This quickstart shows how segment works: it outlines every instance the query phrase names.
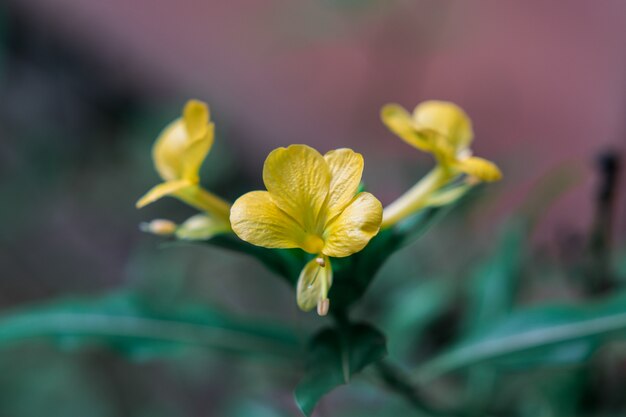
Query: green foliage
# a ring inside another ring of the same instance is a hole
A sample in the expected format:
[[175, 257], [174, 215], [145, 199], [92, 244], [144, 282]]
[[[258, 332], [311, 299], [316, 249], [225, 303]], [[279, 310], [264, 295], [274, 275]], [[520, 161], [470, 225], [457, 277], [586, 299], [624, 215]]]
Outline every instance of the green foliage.
[[383, 326], [389, 338], [389, 351], [396, 356], [402, 358], [407, 357], [414, 348], [423, 338], [427, 327], [449, 307], [453, 296], [450, 283], [443, 280], [436, 280], [420, 281], [416, 280], [415, 284], [397, 289], [390, 294], [390, 300], [385, 300], [383, 307], [382, 318]]
[[338, 259], [335, 263], [334, 282], [330, 292], [330, 297], [339, 308], [348, 309], [363, 296], [383, 264], [398, 250], [414, 242], [434, 224], [441, 216], [447, 212], [447, 208], [436, 207], [426, 209], [407, 219], [395, 227], [383, 230], [369, 242], [365, 249], [348, 258]]
[[210, 349], [225, 352], [273, 358], [293, 358], [298, 354], [300, 347], [293, 330], [278, 325], [247, 321], [225, 315], [201, 305], [186, 304], [167, 307], [153, 305], [134, 293], [122, 292], [98, 298], [86, 299], [62, 300], [45, 305], [6, 314], [0, 318], [0, 345], [8, 345], [35, 339], [50, 340], [65, 348], [76, 348], [86, 346], [106, 346], [137, 359], [142, 360], [179, 354], [185, 349], [194, 348]]
[[469, 337], [418, 369], [416, 373], [417, 379], [422, 382], [431, 380], [444, 374], [479, 364], [489, 364], [505, 369], [514, 368], [527, 370], [534, 366], [550, 366], [566, 364], [579, 364], [589, 358], [590, 354], [601, 344], [614, 338], [622, 338], [626, 332], [626, 300], [624, 294], [619, 294], [600, 303], [572, 305], [548, 305], [537, 307], [521, 308], [494, 322], [488, 322], [481, 326]]
[[468, 305], [464, 323], [464, 331], [471, 336], [485, 321], [492, 321], [507, 315], [514, 306], [522, 274], [525, 247], [526, 243], [527, 223], [519, 219], [508, 225], [492, 256], [476, 267], [468, 286]]
[[[394, 228], [383, 230], [374, 238], [370, 242], [364, 250], [346, 258], [333, 259], [333, 267], [334, 281], [329, 296], [332, 300], [331, 309], [337, 309], [346, 310], [362, 297], [381, 267], [397, 250], [414, 242], [448, 211], [450, 207], [437, 207], [426, 209], [407, 219]], [[256, 246], [243, 241], [233, 234], [221, 234], [201, 242], [254, 257], [262, 264], [295, 287], [300, 272], [305, 264], [310, 260], [311, 256], [298, 249], [268, 249]]]
[[363, 324], [351, 324], [333, 328], [326, 328], [313, 337], [307, 350], [307, 362], [305, 374], [295, 390], [295, 396], [298, 406], [305, 415], [310, 416], [319, 400], [327, 393], [338, 386], [349, 383], [352, 376], [367, 366], [380, 360], [386, 355], [386, 344], [384, 335], [369, 325]]

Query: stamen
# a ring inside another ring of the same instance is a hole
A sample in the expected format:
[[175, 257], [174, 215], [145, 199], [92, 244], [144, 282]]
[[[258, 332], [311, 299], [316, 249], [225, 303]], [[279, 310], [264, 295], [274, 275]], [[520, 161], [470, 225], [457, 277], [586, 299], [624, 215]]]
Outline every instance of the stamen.
[[329, 301], [328, 297], [318, 301], [317, 308], [317, 312], [319, 316], [325, 316], [328, 314], [329, 308]]
[[317, 257], [315, 260], [316, 263], [322, 268], [326, 266], [326, 263], [323, 257]]

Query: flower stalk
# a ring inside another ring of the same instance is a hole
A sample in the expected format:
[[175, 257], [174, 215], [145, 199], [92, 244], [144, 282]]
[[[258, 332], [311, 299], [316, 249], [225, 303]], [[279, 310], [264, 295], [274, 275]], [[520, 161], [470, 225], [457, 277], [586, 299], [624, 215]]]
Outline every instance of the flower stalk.
[[383, 221], [381, 227], [384, 229], [393, 226], [403, 219], [422, 209], [427, 206], [430, 198], [435, 192], [450, 181], [453, 177], [448, 170], [440, 166], [436, 166], [423, 178], [400, 197], [388, 206], [384, 208], [383, 215]]
[[187, 204], [197, 209], [211, 214], [217, 219], [229, 224], [230, 204], [221, 198], [200, 186], [194, 186], [185, 188], [176, 193], [176, 196]]

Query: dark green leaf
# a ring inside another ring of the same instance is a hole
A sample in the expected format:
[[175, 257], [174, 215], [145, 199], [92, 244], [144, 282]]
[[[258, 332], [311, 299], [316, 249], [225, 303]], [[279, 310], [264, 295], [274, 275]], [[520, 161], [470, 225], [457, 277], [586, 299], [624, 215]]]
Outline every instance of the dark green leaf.
[[389, 350], [391, 355], [395, 357], [405, 357], [419, 342], [424, 329], [436, 319], [450, 305], [453, 298], [449, 282], [439, 279], [432, 279], [425, 281], [416, 281], [402, 287], [390, 294], [385, 301], [383, 317], [383, 327], [389, 339]]
[[550, 365], [577, 362], [587, 359], [596, 347], [615, 336], [623, 336], [626, 331], [626, 305], [624, 293], [597, 305], [584, 306], [566, 305], [550, 305], [517, 310], [495, 323], [489, 323], [462, 342], [417, 370], [416, 377], [422, 382], [430, 380], [446, 373], [478, 364], [490, 364], [500, 367], [522, 367], [527, 368], [538, 365]]
[[[493, 255], [485, 262], [475, 269], [470, 281], [466, 312], [463, 321], [463, 333], [466, 337], [470, 337], [488, 323], [493, 323], [510, 313], [513, 308], [517, 293], [521, 276], [527, 233], [526, 223], [519, 219], [507, 226]], [[494, 392], [498, 384], [498, 374], [494, 366], [490, 364], [483, 364], [469, 368], [465, 385], [467, 389], [465, 398], [464, 407], [469, 415], [484, 415], [487, 405], [493, 401]]]
[[310, 416], [318, 401], [327, 393], [338, 386], [348, 383], [352, 375], [360, 371], [368, 365], [378, 361], [386, 355], [385, 338], [379, 331], [366, 324], [354, 324], [339, 328], [327, 328], [318, 333], [312, 340], [308, 349], [306, 373], [295, 391], [296, 402], [305, 415]]
[[505, 230], [494, 254], [476, 269], [470, 282], [468, 298], [468, 306], [464, 326], [465, 334], [470, 335], [486, 323], [499, 319], [509, 313], [513, 308], [517, 293], [523, 263], [526, 239], [526, 223], [519, 220], [509, 225]]
[[120, 293], [99, 298], [67, 300], [5, 314], [0, 319], [0, 345], [14, 344], [33, 339], [47, 339], [67, 347], [79, 347], [85, 345], [95, 345], [115, 348], [134, 357], [160, 357], [168, 354], [180, 352], [182, 348], [191, 347], [216, 349], [221, 351], [265, 355], [272, 357], [295, 357], [299, 350], [299, 344], [293, 331], [278, 326], [232, 318], [200, 305], [185, 305], [165, 309], [150, 305], [134, 294]]
[[331, 309], [336, 306], [346, 309], [354, 302], [362, 297], [377, 273], [387, 259], [399, 249], [415, 241], [447, 211], [446, 207], [440, 208], [428, 208], [409, 218], [393, 228], [382, 230], [369, 243], [363, 250], [347, 258], [333, 259], [334, 280], [329, 297], [332, 301]]
[[301, 270], [308, 260], [306, 255], [301, 249], [269, 249], [253, 245], [242, 240], [232, 233], [225, 233], [214, 236], [206, 241], [179, 241], [175, 244], [191, 244], [189, 243], [207, 244], [224, 249], [230, 250], [254, 257], [271, 271], [284, 278], [292, 285], [295, 286]]

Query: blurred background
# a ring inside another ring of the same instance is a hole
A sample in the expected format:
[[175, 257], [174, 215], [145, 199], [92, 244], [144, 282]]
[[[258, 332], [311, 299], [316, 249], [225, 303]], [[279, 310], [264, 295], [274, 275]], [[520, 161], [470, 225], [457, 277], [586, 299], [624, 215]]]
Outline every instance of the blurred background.
[[[93, 296], [128, 287], [162, 303], [195, 302], [232, 314], [315, 328], [317, 319], [297, 311], [292, 290], [253, 261], [216, 248], [168, 245], [137, 230], [140, 222], [158, 217], [181, 221], [194, 212], [175, 200], [166, 199], [138, 212], [133, 203], [159, 179], [151, 164], [150, 147], [161, 129], [176, 117], [188, 97], [208, 101], [217, 129], [216, 146], [203, 167], [202, 184], [231, 201], [244, 192], [261, 187], [261, 167], [269, 150], [294, 143], [306, 143], [322, 151], [348, 146], [365, 155], [364, 183], [385, 205], [401, 194], [432, 166], [431, 156], [419, 154], [386, 130], [378, 118], [382, 104], [395, 101], [409, 108], [426, 99], [452, 100], [464, 108], [474, 122], [476, 154], [497, 162], [505, 173], [503, 182], [486, 187], [479, 196], [453, 212], [416, 244], [402, 251], [382, 270], [360, 313], [392, 335], [408, 331], [399, 306], [420, 303], [400, 297], [401, 292], [440, 294], [432, 282], [462, 282], [466, 271], [491, 253], [505, 225], [532, 201], [542, 208], [526, 248], [531, 258], [521, 298], [527, 305], [547, 300], [578, 300], [585, 292], [567, 280], [571, 268], [586, 259], [590, 240], [599, 229], [605, 230], [603, 248], [620, 253], [626, 231], [623, 176], [617, 169], [626, 134], [626, 4], [621, 0], [556, 2], [357, 0], [287, 1], [117, 0], [4, 0], [0, 5], [0, 308], [5, 311], [68, 296]], [[168, 361], [129, 361], [110, 349], [63, 349], [38, 341], [3, 348], [0, 357], [0, 416], [298, 416], [290, 391], [299, 378], [297, 372], [199, 351]], [[335, 391], [321, 403], [319, 415], [386, 415], [403, 407], [402, 400], [362, 383]], [[425, 327], [431, 345], [450, 339], [449, 328], [436, 321]], [[427, 316], [446, 322], [455, 311], [437, 307]], [[414, 355], [400, 335], [390, 353]], [[618, 256], [613, 259], [616, 276], [626, 271]], [[393, 315], [385, 305], [398, 306]]]

